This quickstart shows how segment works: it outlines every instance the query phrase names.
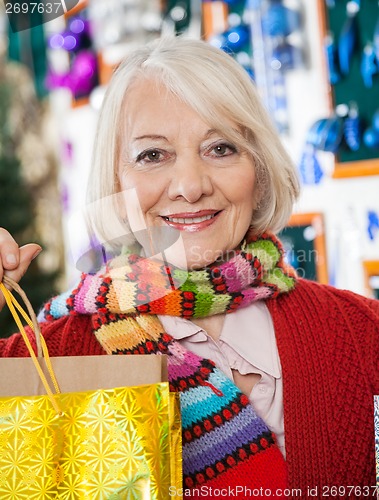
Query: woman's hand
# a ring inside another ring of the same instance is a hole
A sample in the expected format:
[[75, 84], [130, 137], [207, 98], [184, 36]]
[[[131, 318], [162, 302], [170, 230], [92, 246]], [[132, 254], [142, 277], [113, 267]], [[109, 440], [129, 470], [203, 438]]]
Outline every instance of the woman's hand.
[[[8, 231], [0, 227], [0, 282], [2, 279], [4, 274], [17, 282], [22, 278], [29, 266], [32, 260], [41, 252], [42, 248], [37, 244], [32, 243], [19, 247]], [[0, 292], [0, 312], [4, 305], [5, 300], [2, 294]]]

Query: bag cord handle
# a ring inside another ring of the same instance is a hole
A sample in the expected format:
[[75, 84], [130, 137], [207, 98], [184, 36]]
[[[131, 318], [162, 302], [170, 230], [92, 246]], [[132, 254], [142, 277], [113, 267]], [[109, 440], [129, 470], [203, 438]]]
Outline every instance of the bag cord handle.
[[[37, 349], [37, 356], [42, 357], [43, 355], [41, 341], [41, 335], [39, 326], [37, 320], [36, 316], [30, 302], [25, 293], [18, 284], [12, 279], [4, 275], [3, 279], [3, 283], [9, 287], [8, 290], [11, 297], [12, 302], [22, 315], [34, 332], [36, 341]], [[26, 306], [29, 316], [27, 319], [21, 310], [22, 309], [13, 295], [9, 289], [9, 288], [15, 290], [19, 294], [23, 301]], [[30, 325], [30, 318], [32, 321], [32, 325]], [[6, 297], [2, 288], [4, 297]], [[7, 300], [8, 308], [9, 306], [8, 302]]]
[[[25, 293], [15, 281], [7, 276], [3, 276], [3, 282], [0, 282], [0, 289], [4, 297], [12, 315], [17, 325], [38, 373], [45, 389], [52, 403], [54, 408], [59, 415], [62, 415], [62, 412], [58, 405], [53, 392], [40, 365], [38, 358], [44, 358], [50, 377], [55, 389], [55, 393], [58, 394], [61, 392], [52, 366], [45, 340], [41, 333], [37, 319], [32, 307]], [[37, 347], [37, 357], [19, 317], [16, 308], [34, 333]], [[5, 285], [15, 290], [23, 300], [30, 315], [27, 314], [11, 292]]]

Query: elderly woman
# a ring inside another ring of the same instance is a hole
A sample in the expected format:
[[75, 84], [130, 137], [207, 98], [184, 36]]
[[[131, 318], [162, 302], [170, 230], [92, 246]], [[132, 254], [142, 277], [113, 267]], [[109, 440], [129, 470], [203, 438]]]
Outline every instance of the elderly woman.
[[[331, 486], [340, 487], [339, 496], [355, 496], [346, 487], [360, 487], [363, 496], [372, 496], [375, 483], [373, 395], [379, 392], [379, 362], [375, 353], [379, 338], [379, 302], [298, 278], [284, 262], [282, 246], [273, 234], [285, 225], [299, 190], [295, 171], [245, 71], [228, 55], [200, 41], [178, 38], [161, 40], [135, 51], [118, 67], [108, 88], [99, 120], [88, 199], [95, 208], [94, 226], [97, 234], [110, 241], [112, 220], [123, 226], [125, 234], [131, 231], [140, 248], [140, 253], [124, 252], [96, 273], [84, 274], [78, 286], [70, 293], [52, 299], [39, 317], [51, 356], [129, 353], [168, 353], [171, 390], [180, 391], [183, 426], [183, 483], [189, 494], [202, 490], [197, 487], [229, 487], [230, 497], [249, 498], [249, 488], [271, 488], [273, 498], [283, 488], [298, 488], [294, 496], [330, 496]], [[33, 244], [19, 248], [5, 229], [0, 231], [0, 272], [19, 280], [40, 248]], [[28, 354], [18, 333], [0, 343], [1, 356], [24, 356]]]

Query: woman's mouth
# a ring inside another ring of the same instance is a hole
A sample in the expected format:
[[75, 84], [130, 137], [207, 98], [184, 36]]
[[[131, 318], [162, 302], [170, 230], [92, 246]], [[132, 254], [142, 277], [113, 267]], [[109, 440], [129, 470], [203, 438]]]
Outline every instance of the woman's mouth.
[[194, 231], [198, 231], [203, 229], [211, 225], [222, 211], [208, 210], [204, 210], [199, 212], [193, 213], [185, 213], [171, 214], [167, 216], [161, 216], [164, 221], [170, 226], [175, 228], [179, 230]]

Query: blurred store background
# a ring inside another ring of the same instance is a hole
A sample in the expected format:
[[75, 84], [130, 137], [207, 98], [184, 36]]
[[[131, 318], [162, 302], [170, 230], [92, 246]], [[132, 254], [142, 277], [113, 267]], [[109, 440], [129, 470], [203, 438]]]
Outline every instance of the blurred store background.
[[[40, 2], [32, 13], [30, 3], [12, 2], [12, 13], [6, 12], [10, 4], [0, 3], [0, 225], [10, 231], [21, 245], [34, 240], [45, 248], [21, 282], [37, 311], [48, 297], [74, 284], [80, 272], [75, 264], [83, 235], [77, 216], [84, 206], [85, 188], [91, 165], [91, 152], [98, 115], [104, 92], [115, 67], [136, 46], [163, 35], [172, 34], [200, 38], [226, 51], [242, 65], [255, 82], [290, 154], [297, 166], [302, 184], [302, 195], [290, 223], [281, 236], [287, 249], [287, 257], [301, 275], [379, 299], [379, 9], [377, 1], [371, 0], [75, 0], [49, 4], [58, 7], [55, 14], [47, 12], [48, 1]], [[0, 320], [0, 335], [5, 336], [14, 328], [6, 314], [2, 313]]]

